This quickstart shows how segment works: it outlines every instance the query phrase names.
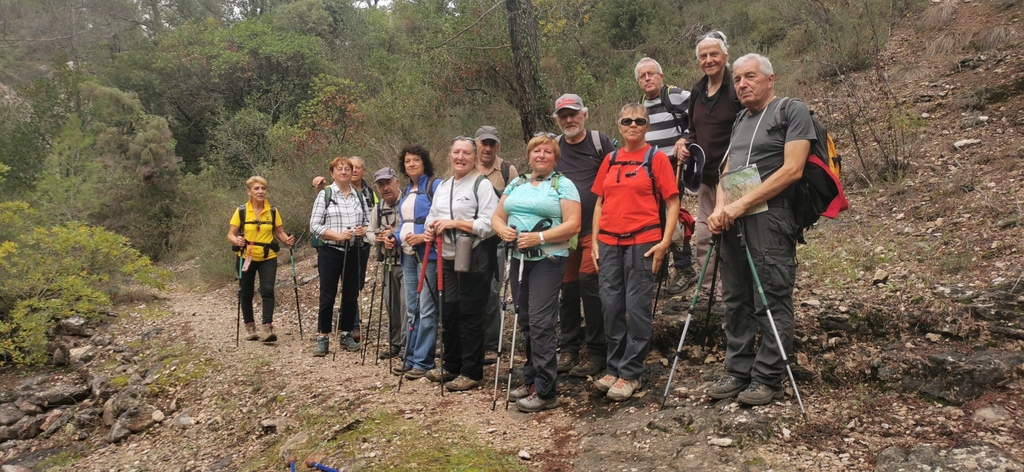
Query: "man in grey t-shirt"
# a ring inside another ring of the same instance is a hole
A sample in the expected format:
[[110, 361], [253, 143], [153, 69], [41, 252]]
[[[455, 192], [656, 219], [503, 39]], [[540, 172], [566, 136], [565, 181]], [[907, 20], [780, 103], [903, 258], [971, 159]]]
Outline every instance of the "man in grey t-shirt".
[[[707, 220], [712, 234], [720, 235], [721, 275], [726, 312], [725, 319], [726, 348], [725, 363], [728, 375], [709, 389], [708, 396], [719, 399], [735, 396], [741, 404], [762, 405], [783, 397], [782, 380], [785, 365], [766, 313], [754, 289], [755, 285], [747, 258], [748, 249], [784, 347], [788, 351], [792, 346], [794, 323], [792, 293], [795, 281], [797, 229], [792, 207], [793, 186], [800, 178], [815, 134], [809, 111], [801, 102], [795, 101], [785, 110], [788, 123], [784, 130], [776, 120], [779, 102], [774, 91], [775, 76], [768, 58], [755, 54], [748, 54], [736, 60], [732, 67], [737, 96], [745, 109], [734, 125], [726, 160], [726, 172], [719, 183], [715, 210]], [[759, 177], [756, 184], [739, 195], [727, 195], [726, 191], [741, 173]], [[754, 344], [759, 329], [761, 334], [761, 346], [755, 351]]]

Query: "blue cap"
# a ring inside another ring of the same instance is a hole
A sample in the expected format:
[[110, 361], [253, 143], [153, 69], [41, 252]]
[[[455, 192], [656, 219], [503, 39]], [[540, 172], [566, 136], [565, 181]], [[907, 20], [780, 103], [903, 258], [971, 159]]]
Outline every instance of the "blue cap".
[[682, 180], [685, 187], [693, 192], [698, 192], [701, 184], [702, 173], [705, 162], [705, 154], [702, 148], [696, 143], [690, 143], [687, 147], [690, 154], [684, 161], [683, 165]]

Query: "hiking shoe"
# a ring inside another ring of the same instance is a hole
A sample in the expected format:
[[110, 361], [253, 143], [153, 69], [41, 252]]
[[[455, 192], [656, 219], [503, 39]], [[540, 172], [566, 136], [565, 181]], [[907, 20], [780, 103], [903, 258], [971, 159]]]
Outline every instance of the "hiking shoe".
[[329, 350], [329, 338], [326, 336], [318, 336], [316, 347], [313, 353], [313, 357], [325, 357]]
[[567, 352], [563, 352], [558, 356], [556, 372], [560, 374], [569, 372], [580, 360], [578, 353]]
[[342, 334], [339, 339], [339, 346], [344, 349], [350, 351], [360, 351], [360, 344], [354, 340], [351, 334]]
[[422, 370], [414, 368], [411, 368], [405, 372], [405, 378], [411, 380], [416, 380], [424, 377], [427, 373]]
[[602, 392], [608, 392], [611, 387], [617, 382], [618, 378], [611, 375], [612, 374], [608, 374], [593, 382], [594, 388]]
[[526, 413], [532, 413], [555, 408], [559, 406], [558, 398], [554, 397], [546, 399], [540, 397], [535, 393], [533, 393], [527, 397], [517, 400], [515, 404], [516, 408], [521, 412]]
[[733, 397], [748, 387], [750, 384], [749, 380], [743, 379], [730, 375], [721, 379], [708, 390], [707, 396], [714, 399], [724, 399]]
[[400, 376], [413, 369], [411, 366], [407, 366], [402, 364], [392, 366], [391, 371], [393, 375]]
[[486, 365], [495, 364], [497, 361], [498, 353], [494, 351], [486, 351], [483, 360], [483, 364]]
[[641, 387], [641, 383], [639, 379], [628, 380], [619, 378], [615, 383], [607, 392], [607, 398], [614, 401], [624, 401], [628, 399]]
[[353, 340], [358, 344], [361, 340], [360, 327], [359, 329], [358, 323], [353, 329], [351, 332], [351, 336]]
[[664, 291], [668, 294], [673, 295], [677, 295], [684, 292], [696, 282], [697, 276], [696, 272], [690, 267], [685, 267], [681, 270], [681, 274], [677, 281], [664, 288]]
[[589, 357], [578, 364], [569, 371], [569, 375], [580, 377], [588, 377], [597, 375], [600, 372], [606, 370], [606, 363], [603, 359], [599, 361], [594, 361], [593, 357]]
[[250, 341], [255, 341], [259, 339], [259, 337], [256, 330], [255, 323], [245, 323], [245, 327], [246, 333], [245, 340]]
[[[440, 368], [436, 368], [426, 372], [425, 376], [429, 381], [434, 382], [442, 382], [441, 373]], [[448, 381], [456, 379], [459, 375], [456, 373], [451, 371], [445, 370], [443, 380]]]
[[737, 399], [740, 403], [747, 405], [766, 405], [777, 399], [782, 399], [784, 395], [782, 388], [776, 389], [764, 384], [753, 380], [747, 388], [738, 394]]
[[391, 346], [389, 350], [380, 353], [378, 357], [383, 360], [399, 357], [401, 350], [400, 346]]
[[445, 383], [444, 386], [448, 391], [464, 391], [477, 388], [483, 385], [483, 380], [474, 380], [463, 375], [459, 375], [452, 380]]
[[532, 384], [526, 385], [524, 384], [509, 392], [508, 397], [508, 401], [516, 401], [530, 396], [535, 393], [535, 386]]
[[273, 325], [269, 323], [263, 325], [265, 336], [262, 340], [263, 343], [271, 343], [277, 341], [277, 337], [273, 329]]

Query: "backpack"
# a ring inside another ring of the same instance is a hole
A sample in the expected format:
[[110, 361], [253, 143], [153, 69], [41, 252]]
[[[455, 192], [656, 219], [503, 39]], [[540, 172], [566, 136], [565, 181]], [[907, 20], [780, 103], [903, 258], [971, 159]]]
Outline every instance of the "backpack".
[[[592, 142], [599, 157], [604, 157], [603, 149], [600, 138], [600, 133], [596, 130], [590, 130], [590, 134]], [[564, 135], [558, 135], [555, 140], [560, 144], [562, 141]]]
[[[332, 200], [332, 187], [328, 185], [328, 186], [324, 188], [324, 198], [325, 212], [320, 224], [323, 224], [326, 220], [326, 211]], [[312, 235], [310, 243], [313, 248], [329, 245], [326, 242], [315, 235]], [[359, 199], [364, 216], [366, 213], [366, 202], [362, 193], [357, 191], [353, 187], [352, 191], [359, 193], [358, 198]]]
[[[523, 184], [531, 180], [531, 174], [526, 174], [524, 175], [520, 175], [513, 183], [510, 189], [505, 189], [510, 193]], [[559, 187], [559, 181], [564, 175], [559, 172], [553, 172], [550, 179], [551, 181], [551, 187], [557, 194]], [[578, 234], [571, 237], [567, 242], [569, 243], [569, 250], [574, 251], [578, 245]]]
[[[277, 252], [280, 250], [280, 245], [275, 239], [270, 243], [263, 243], [251, 242], [251, 244], [262, 248], [264, 252], [263, 256], [268, 257], [268, 249]], [[246, 204], [243, 204], [238, 207], [239, 220], [242, 226], [240, 228], [244, 237], [244, 227], [248, 224], [256, 224], [256, 218], [252, 222], [246, 221], [246, 212], [247, 214]], [[277, 210], [275, 206], [271, 205], [271, 220], [272, 230], [276, 227], [277, 215]], [[236, 246], [232, 246], [232, 251], [237, 252], [244, 250], [244, 247]]]
[[646, 153], [643, 161], [617, 161], [618, 150], [614, 151], [610, 154], [609, 170], [616, 165], [630, 165], [643, 167], [651, 180], [652, 192], [659, 206], [660, 221], [658, 225], [650, 225], [639, 229], [631, 233], [625, 234], [618, 234], [609, 232], [601, 229], [599, 233], [613, 236], [622, 239], [628, 238], [640, 233], [656, 228], [663, 228], [665, 220], [665, 207], [664, 202], [659, 195], [652, 167], [653, 158], [657, 150], [656, 146], [651, 145]]
[[[675, 88], [677, 87], [664, 85], [663, 86], [660, 92], [660, 100], [665, 110], [672, 114], [677, 129], [679, 133], [684, 133], [688, 128], [688, 107], [685, 105], [677, 105], [671, 102], [669, 98], [669, 92], [671, 88]], [[680, 118], [681, 115], [683, 119]]]
[[[841, 167], [841, 158], [836, 151], [834, 143], [826, 128], [811, 110], [810, 114], [815, 133], [801, 179], [794, 184], [795, 194], [793, 198], [793, 208], [798, 228], [797, 240], [801, 243], [806, 244], [803, 232], [814, 225], [822, 215], [833, 220], [840, 212], [849, 208], [849, 203], [839, 178]], [[786, 97], [781, 98], [775, 112], [776, 125], [784, 133], [788, 127], [786, 109], [795, 99]]]
[[[426, 194], [431, 205], [432, 205], [435, 189], [435, 182], [443, 179], [431, 176], [428, 179], [425, 192], [418, 189], [414, 192], [411, 191], [411, 182], [407, 187], [407, 194]], [[425, 223], [425, 217], [414, 219], [413, 223], [421, 225]]]

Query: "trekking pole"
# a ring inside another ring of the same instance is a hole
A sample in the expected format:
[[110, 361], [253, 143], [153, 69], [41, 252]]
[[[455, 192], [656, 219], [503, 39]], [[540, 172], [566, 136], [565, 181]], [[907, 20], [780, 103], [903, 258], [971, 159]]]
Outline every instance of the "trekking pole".
[[[384, 262], [377, 261], [386, 269], [381, 276], [381, 286], [379, 310], [377, 335], [375, 351], [375, 365], [378, 365], [380, 360], [380, 348], [384, 314], [385, 310], [385, 291], [390, 297], [394, 290], [391, 276], [393, 268], [390, 257], [386, 257]], [[381, 250], [377, 257], [385, 257]], [[389, 339], [390, 335], [391, 323], [389, 318]], [[391, 362], [393, 356], [389, 358], [389, 367]], [[391, 347], [389, 342], [388, 348], [390, 353]], [[393, 296], [391, 301], [394, 302]], [[401, 304], [398, 304], [400, 309]]]
[[301, 311], [299, 303], [299, 296], [297, 286], [297, 277], [294, 258], [294, 246], [290, 248], [290, 254], [291, 270], [293, 278], [293, 285], [296, 303], [297, 312], [297, 316], [300, 332], [300, 344], [304, 338], [301, 317]]
[[711, 258], [712, 252], [715, 248], [718, 236], [717, 235], [711, 240], [709, 250], [705, 258], [705, 260], [698, 277], [697, 286], [691, 299], [681, 336], [676, 349], [661, 403], [661, 408], [664, 408], [674, 375], [691, 319], [693, 311], [696, 305], [700, 292], [700, 288]]
[[318, 462], [311, 458], [308, 458], [305, 462], [306, 468], [314, 468], [323, 472], [339, 472], [338, 469], [331, 468]]
[[441, 339], [440, 348], [440, 356], [441, 360], [439, 369], [440, 375], [440, 380], [439, 384], [442, 398], [444, 395], [444, 364], [445, 360], [444, 349], [445, 342], [444, 337], [443, 306], [444, 300], [443, 293], [444, 289], [443, 262], [443, 235], [440, 231], [436, 237], [437, 255], [437, 291], [438, 295], [435, 301], [438, 307], [439, 335]]
[[663, 283], [668, 274], [667, 261], [668, 257], [667, 256], [663, 258], [662, 264], [659, 268], [657, 279], [658, 280], [654, 299], [651, 312], [653, 316], [656, 312], [656, 310], [662, 289]]
[[780, 337], [776, 325], [761, 284], [748, 246], [746, 245], [743, 225], [739, 229], [740, 243], [744, 249], [754, 282], [772, 328], [774, 337], [779, 349], [781, 357], [785, 366], [793, 387], [795, 395], [806, 423], [809, 419], [801, 399], [790, 364]]
[[705, 355], [709, 350], [708, 342], [711, 338], [710, 333], [710, 328], [712, 313], [712, 307], [715, 302], [716, 292], [716, 282], [718, 282], [718, 270], [721, 260], [720, 245], [716, 247], [709, 247], [709, 252], [715, 248], [715, 253], [714, 264], [711, 268], [713, 272], [711, 281], [710, 290], [708, 297], [708, 303], [705, 315], [705, 320], [703, 328], [704, 336], [702, 342], [702, 348]]
[[510, 284], [510, 279], [509, 275], [511, 256], [511, 243], [505, 242], [504, 273], [505, 276], [503, 292], [501, 298], [502, 302], [499, 326], [499, 339], [497, 349], [497, 356], [495, 366], [495, 379], [492, 400], [492, 411], [496, 411], [497, 394], [500, 376], [501, 357], [503, 353], [503, 334], [507, 304], [508, 292]]
[[[382, 262], [380, 259], [381, 253], [378, 249], [378, 257], [373, 276], [373, 284], [371, 290], [371, 304], [369, 309], [368, 328], [372, 325], [372, 316], [375, 298], [375, 294], [377, 285], [377, 276]], [[370, 335], [367, 335], [361, 351], [361, 365], [365, 365], [366, 352], [368, 348]], [[378, 327], [377, 348], [377, 352], [379, 355], [379, 341], [380, 333]]]
[[518, 316], [520, 305], [520, 300], [522, 289], [521, 283], [524, 265], [523, 255], [520, 251], [519, 256], [519, 263], [517, 279], [517, 286], [514, 303], [513, 331], [511, 339], [509, 360], [507, 381], [506, 400], [505, 409], [508, 410], [508, 405], [510, 398], [514, 360], [515, 345], [518, 323]]
[[241, 315], [242, 295], [242, 270], [243, 258], [239, 256], [238, 260], [237, 283], [238, 281], [237, 300], [236, 331], [236, 348], [239, 348], [240, 338]]
[[[340, 333], [341, 315], [341, 311], [344, 304], [344, 286], [345, 274], [347, 267], [347, 259], [351, 248], [349, 239], [344, 242], [344, 248], [343, 265], [341, 275], [339, 282], [339, 311], [336, 320], [337, 319], [335, 333]], [[332, 354], [332, 362], [336, 361], [337, 347]], [[340, 336], [339, 338], [339, 345], [340, 343]]]

